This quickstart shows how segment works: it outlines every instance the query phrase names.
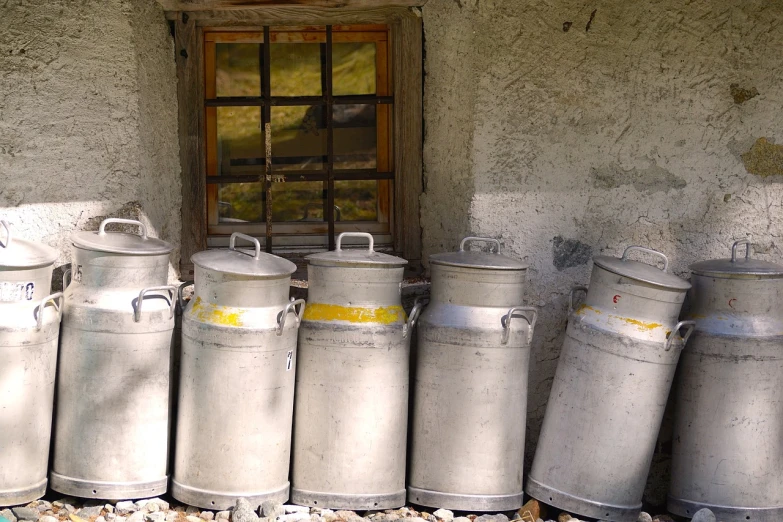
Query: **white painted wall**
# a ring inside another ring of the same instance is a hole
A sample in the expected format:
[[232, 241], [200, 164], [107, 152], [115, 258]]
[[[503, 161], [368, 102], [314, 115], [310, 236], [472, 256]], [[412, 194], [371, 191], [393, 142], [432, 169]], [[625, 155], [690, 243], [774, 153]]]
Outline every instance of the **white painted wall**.
[[[12, 222], [19, 237], [42, 241], [61, 251], [57, 266], [70, 262], [70, 232], [77, 230], [95, 230], [103, 216], [139, 217], [150, 227], [150, 234], [180, 244], [180, 170], [178, 153], [176, 79], [173, 41], [161, 9], [154, 0], [89, 0], [77, 2], [66, 0], [9, 0], [0, 6], [0, 217]], [[177, 272], [179, 248], [172, 254], [172, 278]]]
[[[532, 457], [565, 329], [568, 289], [589, 279], [592, 254], [619, 255], [627, 245], [639, 244], [666, 252], [676, 274], [687, 277], [687, 264], [702, 259], [727, 256], [733, 240], [750, 235], [760, 258], [782, 262], [781, 238], [783, 234], [783, 147], [769, 142], [783, 143], [783, 3], [760, 0], [712, 2], [598, 0], [589, 2], [570, 0], [430, 0], [423, 10], [426, 42], [425, 119], [425, 192], [421, 198], [425, 255], [456, 248], [463, 235], [484, 235], [501, 239], [506, 253], [530, 262], [528, 301], [542, 309], [534, 340], [530, 385], [528, 458]], [[653, 479], [647, 499], [660, 503], [666, 484]], [[665, 459], [659, 460], [653, 474], [665, 474]], [[759, 95], [743, 102], [741, 88]]]

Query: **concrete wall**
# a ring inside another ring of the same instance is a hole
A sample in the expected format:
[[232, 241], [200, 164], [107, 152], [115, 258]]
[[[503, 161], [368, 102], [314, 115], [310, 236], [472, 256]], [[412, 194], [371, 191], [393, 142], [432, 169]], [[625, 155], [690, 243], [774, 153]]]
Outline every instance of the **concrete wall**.
[[[176, 72], [172, 39], [161, 9], [154, 0], [40, 0], [32, 1], [10, 0], [0, 6], [0, 217], [12, 222], [18, 236], [45, 242], [61, 251], [57, 265], [70, 262], [70, 233], [75, 230], [95, 230], [103, 216], [138, 217], [150, 227], [150, 234], [180, 244], [180, 173], [177, 130]], [[172, 255], [172, 278], [179, 258], [178, 249]]]
[[[718, 2], [665, 0], [643, 2], [552, 0], [430, 0], [423, 10], [426, 42], [425, 121], [425, 192], [421, 198], [425, 255], [455, 249], [464, 234], [499, 237], [507, 254], [530, 262], [528, 301], [541, 309], [531, 360], [528, 455], [531, 459], [564, 335], [569, 287], [588, 281], [593, 254], [619, 255], [626, 246], [638, 243], [667, 253], [675, 274], [687, 277], [687, 264], [701, 259], [727, 256], [732, 241], [749, 235], [760, 258], [781, 262], [783, 227], [783, 95], [783, 3], [760, 0]], [[666, 484], [653, 479], [646, 500], [662, 503]], [[666, 458], [657, 458], [653, 475], [666, 475]]]

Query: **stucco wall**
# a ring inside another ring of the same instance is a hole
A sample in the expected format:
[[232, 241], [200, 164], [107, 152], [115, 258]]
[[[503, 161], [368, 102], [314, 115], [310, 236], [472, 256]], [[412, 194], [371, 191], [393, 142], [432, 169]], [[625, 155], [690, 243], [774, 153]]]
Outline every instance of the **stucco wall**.
[[[173, 42], [161, 9], [154, 0], [94, 0], [75, 2], [67, 0], [9, 1], [0, 6], [0, 216], [12, 222], [18, 236], [45, 242], [62, 252], [57, 265], [70, 262], [70, 233], [75, 230], [95, 230], [104, 216], [141, 218], [148, 226], [150, 234], [180, 244], [180, 171], [178, 155], [176, 77]], [[172, 254], [172, 278], [179, 258], [178, 249]]]
[[[687, 264], [701, 259], [726, 256], [733, 240], [749, 235], [760, 257], [781, 262], [783, 184], [783, 123], [783, 3], [759, 0], [718, 2], [665, 0], [632, 3], [625, 0], [579, 1], [430, 0], [423, 10], [426, 42], [425, 121], [425, 192], [421, 199], [425, 255], [455, 249], [461, 236], [471, 234], [500, 238], [506, 253], [530, 262], [528, 301], [540, 307], [530, 371], [528, 459], [532, 457], [564, 334], [569, 287], [588, 281], [593, 254], [619, 255], [626, 246], [638, 243], [667, 253], [675, 274], [687, 277]], [[666, 485], [654, 479], [646, 499], [660, 504]], [[666, 462], [658, 458], [653, 475], [664, 476]]]

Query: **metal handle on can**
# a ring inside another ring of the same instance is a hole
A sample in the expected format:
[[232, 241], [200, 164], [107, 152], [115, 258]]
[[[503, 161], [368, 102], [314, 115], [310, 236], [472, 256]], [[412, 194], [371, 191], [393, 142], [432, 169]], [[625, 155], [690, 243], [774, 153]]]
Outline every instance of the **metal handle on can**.
[[406, 339], [410, 334], [412, 330], [415, 326], [419, 316], [421, 312], [427, 304], [422, 302], [427, 298], [417, 297], [414, 302], [414, 305], [408, 318], [405, 329], [403, 333], [403, 339]]
[[530, 326], [528, 337], [528, 345], [532, 340], [533, 332], [537, 320], [538, 310], [533, 307], [521, 307], [512, 307], [506, 315], [501, 318], [501, 323], [504, 329], [501, 340], [501, 344], [507, 344], [509, 339], [511, 320], [515, 312], [532, 312], [532, 320], [524, 314], [520, 315], [527, 321]]
[[58, 321], [62, 318], [64, 293], [60, 292], [55, 293], [45, 297], [41, 300], [39, 306], [34, 310], [37, 310], [37, 331], [41, 331], [43, 324], [43, 313], [46, 303], [50, 301], [54, 304], [58, 312]]
[[238, 232], [234, 232], [230, 237], [229, 250], [236, 251], [235, 245], [237, 237], [243, 239], [253, 244], [255, 249], [254, 259], [260, 259], [261, 247], [260, 242], [255, 238], [251, 236]]
[[343, 237], [361, 237], [365, 238], [369, 240], [369, 245], [368, 252], [374, 252], [374, 240], [373, 236], [369, 233], [363, 232], [345, 232], [338, 235], [336, 242], [335, 251], [341, 251], [341, 243]]
[[667, 339], [665, 345], [665, 351], [669, 351], [672, 346], [672, 341], [676, 333], [678, 333], [682, 327], [688, 327], [687, 333], [682, 337], [683, 346], [686, 344], [695, 327], [695, 321], [680, 321], [675, 327]]
[[735, 242], [732, 246], [732, 250], [731, 263], [736, 262], [736, 255], [738, 246], [742, 245], [746, 245], [746, 249], [745, 258], [746, 260], [750, 259], [751, 253], [751, 249], [752, 243], [747, 239], [743, 239]]
[[669, 262], [667, 256], [661, 252], [649, 248], [638, 246], [630, 246], [625, 249], [621, 261], [626, 261], [628, 256], [631, 251], [639, 251], [655, 255], [663, 259], [664, 263], [664, 267], [662, 270], [663, 272], [667, 272]]
[[65, 291], [72, 281], [72, 269], [66, 269], [63, 271], [62, 282], [62, 290]]
[[140, 322], [142, 309], [142, 304], [146, 293], [154, 291], [159, 291], [168, 290], [170, 294], [169, 298], [171, 302], [170, 305], [170, 314], [169, 319], [173, 318], [175, 309], [177, 302], [175, 298], [177, 294], [177, 287], [172, 285], [164, 285], [166, 286], [161, 286], [145, 288], [140, 291], [138, 299], [134, 307], [134, 322]]
[[186, 281], [178, 287], [177, 296], [177, 303], [181, 314], [184, 311], [185, 306], [183, 298], [183, 290], [189, 286], [194, 285], [194, 281]]
[[493, 238], [477, 237], [470, 236], [462, 239], [459, 249], [460, 252], [464, 252], [466, 243], [476, 241], [486, 242], [493, 243], [496, 247], [496, 254], [500, 254], [501, 244], [499, 240]]
[[574, 304], [574, 296], [576, 292], [583, 291], [586, 295], [588, 291], [588, 287], [583, 285], [576, 285], [570, 290], [569, 297], [569, 314], [573, 313], [575, 309]]
[[102, 236], [106, 234], [105, 227], [109, 224], [115, 223], [118, 224], [123, 224], [136, 225], [140, 227], [141, 231], [140, 237], [144, 240], [148, 239], [147, 234], [147, 229], [145, 225], [141, 222], [137, 220], [124, 219], [120, 218], [109, 218], [102, 221], [99, 227], [98, 235]]
[[12, 235], [11, 236], [11, 231], [10, 226], [8, 222], [4, 220], [0, 220], [0, 225], [5, 229], [6, 233], [6, 241], [4, 244], [0, 242], [0, 246], [4, 248], [8, 248], [9, 244], [10, 244]]
[[[303, 299], [296, 299], [288, 303], [282, 312], [278, 320], [278, 326], [276, 330], [276, 336], [282, 336], [283, 331], [286, 321], [288, 315], [292, 309], [295, 311], [297, 323], [301, 322], [306, 306], [306, 301]], [[296, 312], [295, 306], [300, 304], [300, 310]]]

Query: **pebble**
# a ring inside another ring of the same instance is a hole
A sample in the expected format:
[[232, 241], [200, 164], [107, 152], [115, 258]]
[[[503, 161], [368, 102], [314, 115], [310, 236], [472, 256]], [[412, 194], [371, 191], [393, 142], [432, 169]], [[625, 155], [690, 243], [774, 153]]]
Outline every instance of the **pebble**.
[[75, 515], [84, 519], [88, 519], [99, 516], [103, 509], [103, 505], [93, 506], [84, 507], [76, 511]]
[[712, 511], [706, 508], [703, 508], [695, 513], [692, 519], [692, 522], [716, 522], [716, 517]]
[[178, 519], [180, 514], [176, 511], [169, 511], [168, 513], [167, 511], [165, 518], [166, 522], [172, 522]]
[[202, 511], [200, 515], [201, 520], [210, 521], [214, 520], [215, 514], [211, 511]]
[[127, 521], [127, 517], [123, 516], [117, 516], [114, 522], [125, 522]]
[[[310, 520], [310, 516], [309, 512], [305, 513], [301, 512], [293, 512], [295, 513], [290, 513], [277, 517], [277, 522], [301, 522], [306, 520]], [[236, 516], [234, 521], [236, 522]]]
[[38, 522], [58, 522], [58, 520], [55, 516], [44, 515], [38, 519]]
[[471, 520], [467, 517], [463, 517], [462, 516], [454, 518], [452, 522], [471, 522]]
[[651, 515], [646, 512], [642, 511], [639, 515], [637, 519], [637, 522], [652, 522], [652, 518]]
[[259, 517], [255, 513], [248, 500], [244, 498], [238, 498], [232, 516], [232, 522], [258, 522]]
[[194, 515], [187, 515], [186, 518], [187, 522], [201, 522], [201, 519], [198, 517]]
[[165, 513], [158, 511], [157, 511], [146, 514], [145, 519], [146, 522], [164, 522], [165, 520]]
[[127, 518], [128, 522], [140, 522], [144, 521], [144, 513], [140, 511], [135, 511]]
[[653, 522], [675, 522], [670, 516], [666, 515], [655, 515], [657, 516], [653, 517]]
[[114, 511], [115, 507], [108, 503], [104, 505], [104, 509], [108, 512], [106, 513], [114, 513]]
[[118, 515], [124, 515], [132, 513], [136, 511], [136, 506], [134, 502], [130, 501], [122, 501], [115, 504], [115, 509]]
[[18, 520], [38, 520], [39, 514], [38, 510], [36, 508], [20, 507], [15, 507], [10, 509]]
[[283, 507], [286, 514], [297, 513], [310, 513], [310, 508], [308, 507], [296, 505], [284, 505]]
[[17, 519], [10, 509], [3, 509], [1, 510], [0, 511], [0, 516], [9, 522], [17, 522]]
[[558, 516], [558, 522], [566, 522], [573, 519], [572, 518], [569, 513], [560, 513]]
[[185, 514], [188, 515], [193, 515], [198, 517], [200, 514], [200, 509], [196, 507], [192, 506], [188, 506], [185, 510]]
[[266, 501], [262, 503], [260, 508], [260, 512], [262, 516], [274, 519], [282, 515], [286, 512], [282, 503], [271, 501]]
[[[94, 522], [106, 522], [106, 519], [102, 516], [100, 516], [96, 518]], [[41, 522], [40, 519], [39, 522]]]
[[109, 512], [105, 517], [107, 521], [112, 522], [113, 522], [117, 519], [117, 515], [115, 513], [111, 512]]
[[476, 518], [473, 522], [510, 522], [507, 516], [503, 514], [492, 514], [490, 515], [482, 515]]
[[222, 511], [217, 512], [216, 517], [217, 520], [229, 520], [230, 516], [230, 511], [226, 510]]

